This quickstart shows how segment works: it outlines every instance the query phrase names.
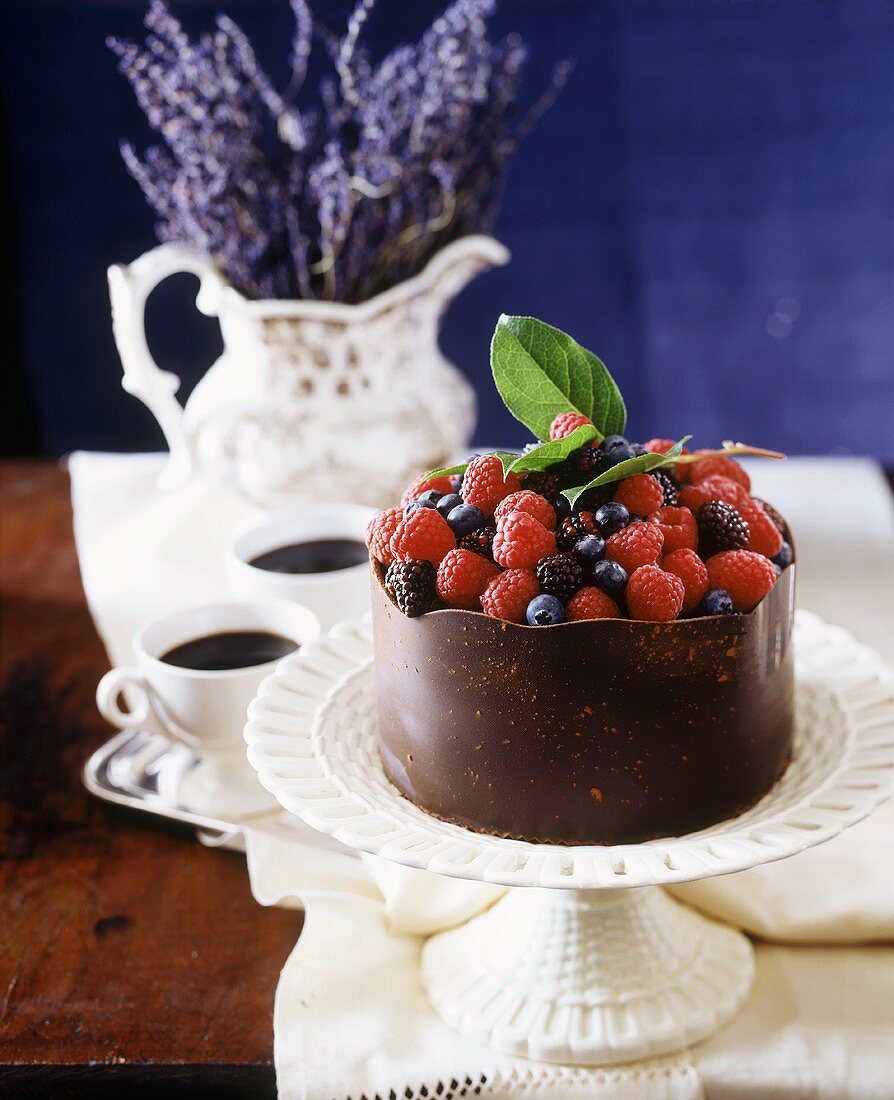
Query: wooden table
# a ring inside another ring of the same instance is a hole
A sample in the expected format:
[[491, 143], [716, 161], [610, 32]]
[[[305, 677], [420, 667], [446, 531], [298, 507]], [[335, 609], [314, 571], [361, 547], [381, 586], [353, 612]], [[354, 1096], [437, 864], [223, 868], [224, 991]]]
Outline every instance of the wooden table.
[[76, 563], [67, 475], [51, 463], [3, 463], [0, 467], [0, 675], [3, 687], [0, 726], [0, 1096], [161, 1096], [195, 1095], [202, 1089], [217, 1097], [275, 1095], [272, 1055], [272, 1008], [278, 974], [300, 931], [301, 915], [293, 911], [261, 908], [251, 897], [243, 856], [202, 847], [189, 832], [161, 826], [158, 820], [113, 808], [88, 796], [79, 779], [84, 760], [111, 732], [96, 711], [92, 696], [108, 662], [88, 613]]

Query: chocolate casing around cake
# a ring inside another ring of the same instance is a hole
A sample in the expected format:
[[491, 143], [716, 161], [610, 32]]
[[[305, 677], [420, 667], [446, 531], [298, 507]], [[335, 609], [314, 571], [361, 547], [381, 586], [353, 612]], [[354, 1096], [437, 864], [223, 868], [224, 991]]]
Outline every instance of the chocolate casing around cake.
[[792, 747], [794, 692], [791, 641], [795, 566], [785, 569], [770, 594], [749, 614], [685, 619], [662, 625], [623, 619], [575, 622], [544, 628], [513, 625], [469, 610], [438, 610], [410, 620], [399, 611], [385, 592], [379, 568], [373, 563], [372, 594], [379, 739], [386, 773], [399, 790], [420, 807], [443, 819], [481, 831], [535, 841], [617, 844], [688, 833], [735, 815], [759, 801], [787, 766]]

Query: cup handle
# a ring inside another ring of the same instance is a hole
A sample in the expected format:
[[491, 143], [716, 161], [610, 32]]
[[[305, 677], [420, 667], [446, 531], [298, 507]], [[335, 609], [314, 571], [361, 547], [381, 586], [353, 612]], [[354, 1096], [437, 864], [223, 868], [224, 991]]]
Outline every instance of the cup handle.
[[193, 451], [183, 424], [183, 409], [175, 396], [181, 382], [176, 375], [159, 367], [151, 356], [146, 338], [144, 319], [146, 302], [153, 289], [168, 276], [179, 273], [192, 273], [201, 280], [196, 306], [206, 316], [218, 316], [220, 295], [226, 284], [209, 260], [179, 245], [165, 244], [151, 250], [129, 265], [112, 265], [108, 271], [114, 337], [123, 367], [122, 388], [144, 402], [159, 422], [169, 447], [170, 456], [158, 482], [164, 489], [183, 483], [190, 477], [193, 466]]
[[[119, 729], [137, 729], [161, 734], [166, 737], [181, 742], [193, 750], [200, 744], [199, 739], [180, 727], [169, 714], [158, 695], [139, 669], [132, 667], [120, 667], [109, 671], [102, 678], [97, 687], [96, 696], [97, 707], [104, 718]], [[128, 692], [129, 710], [122, 709], [119, 702], [120, 694]]]

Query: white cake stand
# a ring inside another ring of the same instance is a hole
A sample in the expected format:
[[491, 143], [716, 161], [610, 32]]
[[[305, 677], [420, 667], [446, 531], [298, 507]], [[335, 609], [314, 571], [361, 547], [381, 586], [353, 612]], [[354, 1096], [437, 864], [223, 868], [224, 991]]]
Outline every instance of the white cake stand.
[[532, 844], [476, 833], [433, 818], [402, 797], [385, 776], [376, 744], [371, 628], [368, 622], [347, 622], [283, 662], [249, 708], [248, 755], [262, 782], [288, 811], [351, 847], [409, 866], [463, 879], [515, 887], [487, 911], [462, 926], [431, 937], [423, 950], [423, 976], [430, 999], [445, 1021], [463, 1034], [509, 1053], [560, 1063], [607, 1064], [670, 1052], [709, 1036], [741, 1005], [753, 976], [752, 948], [745, 936], [678, 903], [658, 886], [734, 872], [785, 857], [830, 838], [864, 817], [894, 789], [894, 677], [877, 656], [842, 630], [800, 613], [796, 622], [797, 725], [794, 760], [782, 779], [757, 806], [736, 818], [683, 837], [612, 847]]

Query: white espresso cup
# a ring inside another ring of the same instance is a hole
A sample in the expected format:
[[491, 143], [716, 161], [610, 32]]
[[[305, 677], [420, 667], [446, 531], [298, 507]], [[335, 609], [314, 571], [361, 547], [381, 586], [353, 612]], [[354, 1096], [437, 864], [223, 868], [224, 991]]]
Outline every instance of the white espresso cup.
[[[308, 608], [286, 601], [224, 602], [186, 609], [162, 616], [143, 625], [133, 637], [134, 665], [114, 668], [100, 680], [95, 698], [102, 717], [119, 728], [159, 733], [194, 750], [203, 766], [190, 776], [190, 790], [182, 802], [197, 812], [232, 814], [257, 812], [268, 800], [246, 762], [243, 735], [247, 709], [263, 679], [273, 671], [281, 657], [245, 667], [209, 670], [182, 667], [160, 659], [179, 645], [217, 634], [231, 632], [267, 632], [281, 636], [300, 647], [320, 634], [319, 620]], [[122, 696], [127, 700], [127, 710], [120, 705]]]
[[227, 569], [233, 593], [239, 598], [257, 599], [276, 598], [296, 601], [311, 609], [318, 617], [324, 630], [345, 619], [364, 615], [370, 608], [369, 564], [367, 560], [347, 568], [315, 573], [284, 573], [262, 568], [251, 564], [259, 556], [292, 544], [327, 539], [350, 539], [365, 544], [366, 525], [374, 513], [374, 509], [352, 504], [308, 504], [291, 507], [275, 513], [241, 531], [232, 542], [227, 553]]

